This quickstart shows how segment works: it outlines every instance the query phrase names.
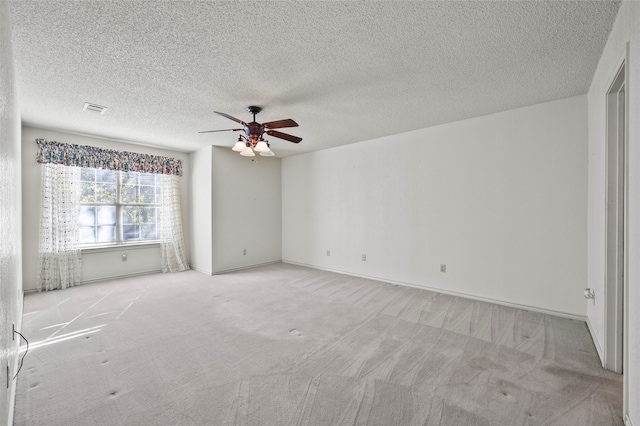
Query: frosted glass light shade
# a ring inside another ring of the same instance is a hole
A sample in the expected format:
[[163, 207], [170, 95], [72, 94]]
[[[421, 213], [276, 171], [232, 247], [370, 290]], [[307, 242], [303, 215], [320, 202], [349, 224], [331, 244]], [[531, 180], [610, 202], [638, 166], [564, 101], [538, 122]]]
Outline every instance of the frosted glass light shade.
[[271, 156], [275, 156], [275, 153], [272, 151], [271, 150], [264, 152], [260, 152], [261, 157], [262, 156], [266, 156], [269, 157]]
[[232, 150], [238, 152], [239, 152], [243, 151], [246, 147], [245, 142], [241, 141], [237, 141], [233, 147]]
[[241, 156], [254, 157], [255, 155], [254, 151], [249, 147], [245, 147], [240, 153]]
[[259, 141], [256, 145], [254, 149], [257, 152], [261, 152], [259, 153], [271, 151], [270, 150], [266, 142], [264, 141]]

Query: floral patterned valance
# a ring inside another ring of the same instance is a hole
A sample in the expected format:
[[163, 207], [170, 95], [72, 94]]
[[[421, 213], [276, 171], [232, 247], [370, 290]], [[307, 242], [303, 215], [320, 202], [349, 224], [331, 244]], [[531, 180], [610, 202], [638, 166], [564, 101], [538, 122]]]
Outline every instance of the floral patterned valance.
[[37, 162], [43, 164], [49, 163], [88, 168], [95, 168], [128, 172], [167, 174], [182, 176], [182, 161], [175, 158], [106, 149], [96, 147], [63, 143], [41, 139], [36, 139], [38, 146]]

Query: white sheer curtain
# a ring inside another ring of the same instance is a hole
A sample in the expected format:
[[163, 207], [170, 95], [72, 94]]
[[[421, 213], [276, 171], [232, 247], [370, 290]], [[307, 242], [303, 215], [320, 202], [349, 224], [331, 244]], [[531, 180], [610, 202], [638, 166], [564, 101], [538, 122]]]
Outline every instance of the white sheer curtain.
[[161, 197], [160, 220], [160, 236], [162, 263], [162, 272], [178, 272], [188, 270], [189, 268], [184, 246], [184, 242], [181, 215], [180, 190], [180, 177], [175, 175], [161, 175]]
[[40, 235], [36, 284], [38, 291], [60, 289], [70, 287], [80, 283], [81, 267], [81, 254], [78, 244], [78, 225], [80, 194], [80, 168], [48, 163], [42, 165], [42, 177]]

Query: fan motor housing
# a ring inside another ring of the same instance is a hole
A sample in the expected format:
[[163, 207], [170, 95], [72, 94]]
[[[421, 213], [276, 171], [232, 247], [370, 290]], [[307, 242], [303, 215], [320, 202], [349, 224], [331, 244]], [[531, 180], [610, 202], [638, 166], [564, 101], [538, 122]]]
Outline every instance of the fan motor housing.
[[264, 132], [264, 127], [259, 123], [255, 122], [251, 122], [244, 126], [244, 131], [248, 138], [252, 140], [252, 141], [256, 141], [261, 138], [261, 137]]
[[244, 126], [244, 131], [247, 137], [254, 143], [258, 141], [262, 136], [264, 132], [264, 127], [259, 123], [255, 122], [255, 115], [261, 112], [262, 108], [258, 106], [253, 105], [247, 107], [247, 111], [253, 114], [254, 121], [251, 122]]

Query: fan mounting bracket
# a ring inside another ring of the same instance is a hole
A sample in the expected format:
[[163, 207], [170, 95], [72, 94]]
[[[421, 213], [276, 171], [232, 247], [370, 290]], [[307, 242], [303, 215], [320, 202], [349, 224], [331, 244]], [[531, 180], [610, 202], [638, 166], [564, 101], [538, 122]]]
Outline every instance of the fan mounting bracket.
[[249, 106], [246, 108], [248, 112], [254, 115], [257, 114], [262, 111], [262, 108], [258, 106]]

